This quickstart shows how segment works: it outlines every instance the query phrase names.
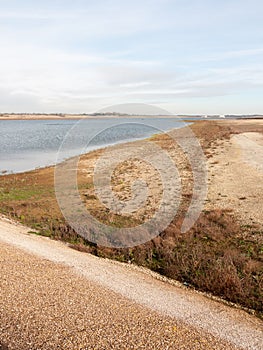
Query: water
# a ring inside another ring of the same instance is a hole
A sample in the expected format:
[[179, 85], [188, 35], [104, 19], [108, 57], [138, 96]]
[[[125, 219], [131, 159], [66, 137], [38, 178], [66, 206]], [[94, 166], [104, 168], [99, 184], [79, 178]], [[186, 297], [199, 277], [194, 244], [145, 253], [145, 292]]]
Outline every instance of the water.
[[[73, 120], [0, 120], [0, 173], [16, 173], [31, 170], [37, 168], [55, 164], [58, 161], [96, 149], [117, 143], [140, 139], [151, 136], [153, 134], [184, 126], [184, 123], [175, 119], [167, 118], [113, 118], [109, 119], [83, 119], [79, 121]], [[63, 153], [59, 153], [59, 149], [64, 141]]]

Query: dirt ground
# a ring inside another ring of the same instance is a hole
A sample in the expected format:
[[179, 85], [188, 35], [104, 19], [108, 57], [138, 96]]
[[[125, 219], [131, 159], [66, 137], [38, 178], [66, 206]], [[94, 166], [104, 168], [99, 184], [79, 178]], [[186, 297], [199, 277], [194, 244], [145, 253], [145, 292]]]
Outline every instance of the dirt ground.
[[257, 130], [263, 127], [263, 121], [255, 121], [252, 128], [251, 121], [234, 121], [232, 126], [238, 130], [243, 132], [231, 135], [230, 140], [223, 140], [214, 148], [213, 155], [208, 161], [209, 167], [209, 188], [207, 208], [220, 208], [231, 209], [239, 221], [244, 225], [255, 225], [261, 229], [263, 226], [263, 213], [262, 209], [263, 199], [263, 132], [250, 131], [246, 132], [245, 130]]

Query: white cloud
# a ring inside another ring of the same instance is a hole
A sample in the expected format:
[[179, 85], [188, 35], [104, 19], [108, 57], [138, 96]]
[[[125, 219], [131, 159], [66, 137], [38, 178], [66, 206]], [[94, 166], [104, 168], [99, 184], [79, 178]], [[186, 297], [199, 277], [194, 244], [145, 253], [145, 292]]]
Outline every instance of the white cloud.
[[263, 55], [263, 48], [256, 48], [254, 49], [240, 50], [219, 52], [211, 54], [208, 54], [200, 58], [195, 58], [196, 61], [207, 62], [211, 61], [215, 61], [226, 60], [235, 59], [252, 56], [256, 56]]
[[[129, 2], [99, 0], [95, 2], [87, 1], [64, 1], [46, 2], [39, 6], [27, 1], [28, 6], [23, 9], [19, 1], [12, 9], [0, 4], [0, 31], [5, 34], [0, 37], [1, 52], [0, 67], [1, 111], [61, 111], [78, 112], [93, 111], [97, 108], [115, 103], [135, 102], [176, 104], [187, 99], [199, 108], [197, 99], [232, 97], [248, 91], [261, 91], [263, 78], [262, 56], [263, 52], [262, 44], [259, 40], [260, 26], [255, 32], [253, 38], [254, 42], [248, 47], [243, 46], [244, 33], [249, 24], [253, 29], [251, 18], [257, 19], [259, 12], [255, 5], [260, 6], [260, 2], [253, 0], [248, 4], [242, 0], [235, 0], [218, 2], [212, 1], [153, 0]], [[227, 40], [228, 45], [217, 46], [213, 36], [222, 37], [221, 45]], [[238, 40], [232, 42], [230, 38], [236, 36]], [[188, 49], [187, 54], [181, 49]]]

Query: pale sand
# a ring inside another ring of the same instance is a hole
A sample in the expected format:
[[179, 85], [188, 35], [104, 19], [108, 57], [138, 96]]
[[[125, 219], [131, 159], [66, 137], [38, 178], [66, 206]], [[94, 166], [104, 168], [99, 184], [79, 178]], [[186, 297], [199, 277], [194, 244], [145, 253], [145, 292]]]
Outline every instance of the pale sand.
[[236, 348], [251, 349], [263, 349], [263, 329], [261, 321], [245, 312], [210, 299], [200, 293], [161, 281], [154, 277], [152, 273], [131, 265], [127, 265], [72, 250], [61, 242], [52, 241], [47, 238], [29, 234], [27, 228], [2, 218], [0, 225], [1, 257], [1, 294], [0, 303], [1, 317], [0, 328], [1, 340], [8, 343], [10, 349], [158, 349], [232, 349]]
[[254, 132], [249, 132], [231, 136], [230, 141], [224, 141], [219, 144], [213, 152], [213, 156], [209, 161], [209, 192], [208, 197], [209, 201], [207, 207], [211, 209], [217, 207], [232, 209], [238, 220], [245, 224], [252, 224], [263, 228], [263, 213], [262, 209], [263, 197], [263, 134]]

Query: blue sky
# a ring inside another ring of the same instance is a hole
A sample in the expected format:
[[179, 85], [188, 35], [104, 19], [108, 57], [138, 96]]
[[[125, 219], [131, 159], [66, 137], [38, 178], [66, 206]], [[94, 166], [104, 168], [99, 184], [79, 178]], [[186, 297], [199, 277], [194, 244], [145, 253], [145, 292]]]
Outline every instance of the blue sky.
[[176, 114], [242, 114], [263, 113], [263, 0], [197, 0], [140, 0], [128, 1], [112, 0], [80, 1], [56, 0], [36, 1], [0, 0], [0, 42], [1, 46], [0, 65], [0, 112], [93, 112], [101, 108], [120, 103], [144, 103], [158, 106]]

